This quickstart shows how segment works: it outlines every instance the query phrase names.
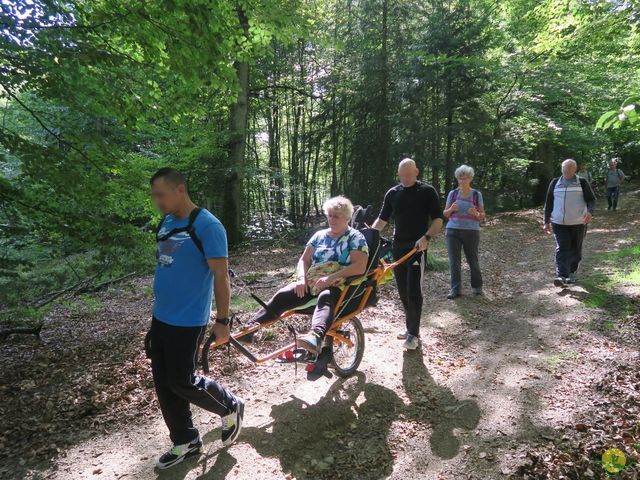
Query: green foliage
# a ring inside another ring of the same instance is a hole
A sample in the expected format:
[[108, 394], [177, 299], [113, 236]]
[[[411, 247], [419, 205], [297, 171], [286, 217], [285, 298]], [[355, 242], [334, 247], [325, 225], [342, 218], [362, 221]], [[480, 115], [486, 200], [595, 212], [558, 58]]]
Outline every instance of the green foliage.
[[557, 369], [563, 362], [567, 362], [576, 361], [579, 359], [579, 353], [572, 351], [563, 351], [550, 357], [546, 360], [548, 365], [554, 369]]
[[448, 271], [449, 267], [449, 263], [447, 259], [442, 258], [438, 255], [431, 252], [427, 252], [427, 262], [426, 266], [427, 270], [432, 271]]
[[[267, 0], [259, 2], [203, 1], [116, 2], [111, 0], [59, 2], [55, 0], [39, 2], [19, 1], [2, 4], [4, 28], [0, 32], [0, 108], [0, 169], [1, 227], [0, 282], [3, 286], [0, 305], [32, 300], [49, 291], [71, 285], [81, 279], [95, 276], [99, 282], [125, 271], [149, 271], [153, 257], [150, 231], [158, 218], [149, 201], [148, 179], [155, 170], [170, 163], [187, 173], [195, 200], [210, 208], [220, 205], [224, 164], [227, 148], [227, 119], [238, 88], [235, 64], [242, 61], [253, 62], [275, 41], [288, 42], [304, 33], [305, 21], [298, 0]], [[249, 35], [245, 33], [239, 18], [241, 12], [249, 18]]]
[[[345, 193], [357, 203], [380, 205], [384, 191], [394, 183], [396, 161], [409, 155], [418, 161], [424, 180], [433, 183], [443, 196], [453, 185], [453, 169], [464, 162], [476, 168], [475, 185], [482, 189], [489, 210], [519, 208], [540, 203], [563, 158], [572, 157], [596, 171], [613, 155], [622, 158], [630, 175], [638, 168], [637, 97], [628, 98], [615, 113], [600, 114], [640, 87], [635, 71], [640, 40], [636, 13], [630, 3], [609, 1], [455, 0], [451, 2], [407, 0], [325, 0], [307, 3], [300, 0], [160, 0], [156, 1], [18, 0], [3, 3], [0, 47], [0, 306], [25, 303], [93, 276], [100, 282], [131, 271], [149, 272], [153, 262], [151, 232], [159, 217], [149, 200], [148, 178], [160, 166], [173, 165], [186, 173], [192, 198], [222, 218], [240, 208], [248, 235], [282, 237], [286, 229], [309, 227], [327, 195]], [[239, 66], [249, 67], [247, 118], [239, 114]], [[229, 154], [238, 144], [245, 146], [244, 162]]]
[[619, 289], [626, 286], [640, 287], [640, 245], [635, 245], [599, 256], [601, 266], [598, 271], [584, 279], [583, 284], [589, 294], [584, 301], [585, 306], [602, 309], [610, 313], [616, 318], [623, 318], [636, 312], [638, 307], [628, 296], [619, 293]]
[[611, 129], [616, 129], [626, 124], [633, 126], [637, 125], [640, 120], [640, 117], [637, 109], [640, 108], [640, 96], [628, 97], [624, 102], [623, 102], [618, 110], [612, 110], [605, 113], [598, 119], [595, 128], [604, 130]]
[[48, 308], [20, 307], [6, 312], [0, 312], [0, 325], [2, 328], [27, 327], [35, 326], [41, 323], [48, 312]]
[[84, 295], [72, 301], [66, 301], [61, 303], [66, 307], [66, 310], [71, 318], [81, 318], [94, 316], [104, 308], [104, 304], [100, 299], [93, 296]]

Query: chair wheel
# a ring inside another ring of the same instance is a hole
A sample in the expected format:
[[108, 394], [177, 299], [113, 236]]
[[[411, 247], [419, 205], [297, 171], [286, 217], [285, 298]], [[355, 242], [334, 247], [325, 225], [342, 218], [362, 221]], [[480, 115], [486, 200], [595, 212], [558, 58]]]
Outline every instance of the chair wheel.
[[331, 340], [332, 354], [332, 358], [331, 365], [339, 377], [347, 377], [353, 375], [357, 370], [362, 360], [365, 346], [365, 338], [363, 326], [357, 317], [353, 317], [352, 319], [344, 323], [338, 328], [338, 332], [353, 343], [352, 348], [342, 341], [337, 340], [332, 337], [327, 337]]

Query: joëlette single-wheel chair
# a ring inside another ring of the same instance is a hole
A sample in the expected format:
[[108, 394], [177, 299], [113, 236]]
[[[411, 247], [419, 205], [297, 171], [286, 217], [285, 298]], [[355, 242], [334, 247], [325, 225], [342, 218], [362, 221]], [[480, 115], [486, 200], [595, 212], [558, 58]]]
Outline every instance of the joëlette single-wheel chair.
[[[245, 327], [233, 334], [226, 341], [217, 341], [212, 332], [203, 345], [201, 355], [203, 369], [205, 373], [209, 372], [209, 349], [228, 344], [257, 365], [277, 358], [285, 360], [307, 363], [307, 371], [311, 372], [318, 366], [330, 365], [338, 376], [347, 377], [356, 372], [363, 358], [365, 343], [364, 329], [358, 315], [367, 307], [377, 303], [377, 287], [390, 279], [394, 268], [409, 259], [416, 253], [415, 248], [397, 261], [388, 263], [391, 249], [391, 242], [381, 237], [378, 230], [370, 228], [365, 222], [371, 208], [356, 207], [351, 224], [363, 233], [369, 248], [369, 257], [366, 272], [362, 275], [347, 279], [334, 311], [334, 321], [325, 338], [322, 352], [318, 355], [312, 354], [296, 347], [295, 337], [298, 333], [287, 323], [287, 327], [294, 337], [294, 341], [263, 356], [257, 358], [239, 339], [297, 314], [313, 314], [316, 299], [301, 307], [287, 311], [272, 321]], [[230, 270], [230, 277], [234, 286], [245, 292], [264, 308], [268, 309], [267, 304], [248, 288], [242, 279]]]

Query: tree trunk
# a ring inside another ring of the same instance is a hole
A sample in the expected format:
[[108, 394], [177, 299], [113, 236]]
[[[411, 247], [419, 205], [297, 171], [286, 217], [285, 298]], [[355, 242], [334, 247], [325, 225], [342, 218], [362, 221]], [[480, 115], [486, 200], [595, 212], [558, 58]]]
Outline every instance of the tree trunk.
[[[223, 208], [221, 216], [227, 231], [228, 241], [231, 246], [238, 245], [241, 240], [241, 228], [242, 220], [241, 216], [242, 182], [247, 133], [249, 78], [249, 64], [245, 61], [239, 61], [235, 63], [235, 68], [239, 87], [236, 102], [232, 105], [230, 113], [230, 131], [228, 147], [229, 155], [229, 167], [225, 175], [223, 190]], [[237, 11], [239, 22], [247, 38], [249, 34], [249, 25], [247, 16], [242, 8], [238, 6]]]

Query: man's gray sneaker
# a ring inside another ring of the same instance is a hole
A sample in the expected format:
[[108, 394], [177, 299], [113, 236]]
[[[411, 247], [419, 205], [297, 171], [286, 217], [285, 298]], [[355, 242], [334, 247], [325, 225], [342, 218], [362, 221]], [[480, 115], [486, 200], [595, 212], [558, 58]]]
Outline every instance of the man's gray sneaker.
[[473, 288], [472, 291], [473, 294], [479, 296], [483, 295], [483, 289], [481, 288]]
[[404, 343], [403, 344], [403, 348], [407, 350], [414, 350], [418, 348], [420, 343], [419, 338], [413, 335], [409, 334], [408, 334], [406, 339]]
[[407, 338], [409, 334], [407, 330], [406, 330], [399, 332], [397, 335], [397, 339], [402, 340], [408, 339]]
[[572, 273], [571, 273], [567, 280], [566, 278], [568, 284], [576, 284], [577, 282], [577, 274], [578, 273], [574, 272]]
[[203, 445], [199, 436], [194, 440], [188, 444], [175, 445], [168, 451], [161, 456], [156, 465], [158, 469], [166, 469], [183, 461], [188, 456], [198, 453]]

